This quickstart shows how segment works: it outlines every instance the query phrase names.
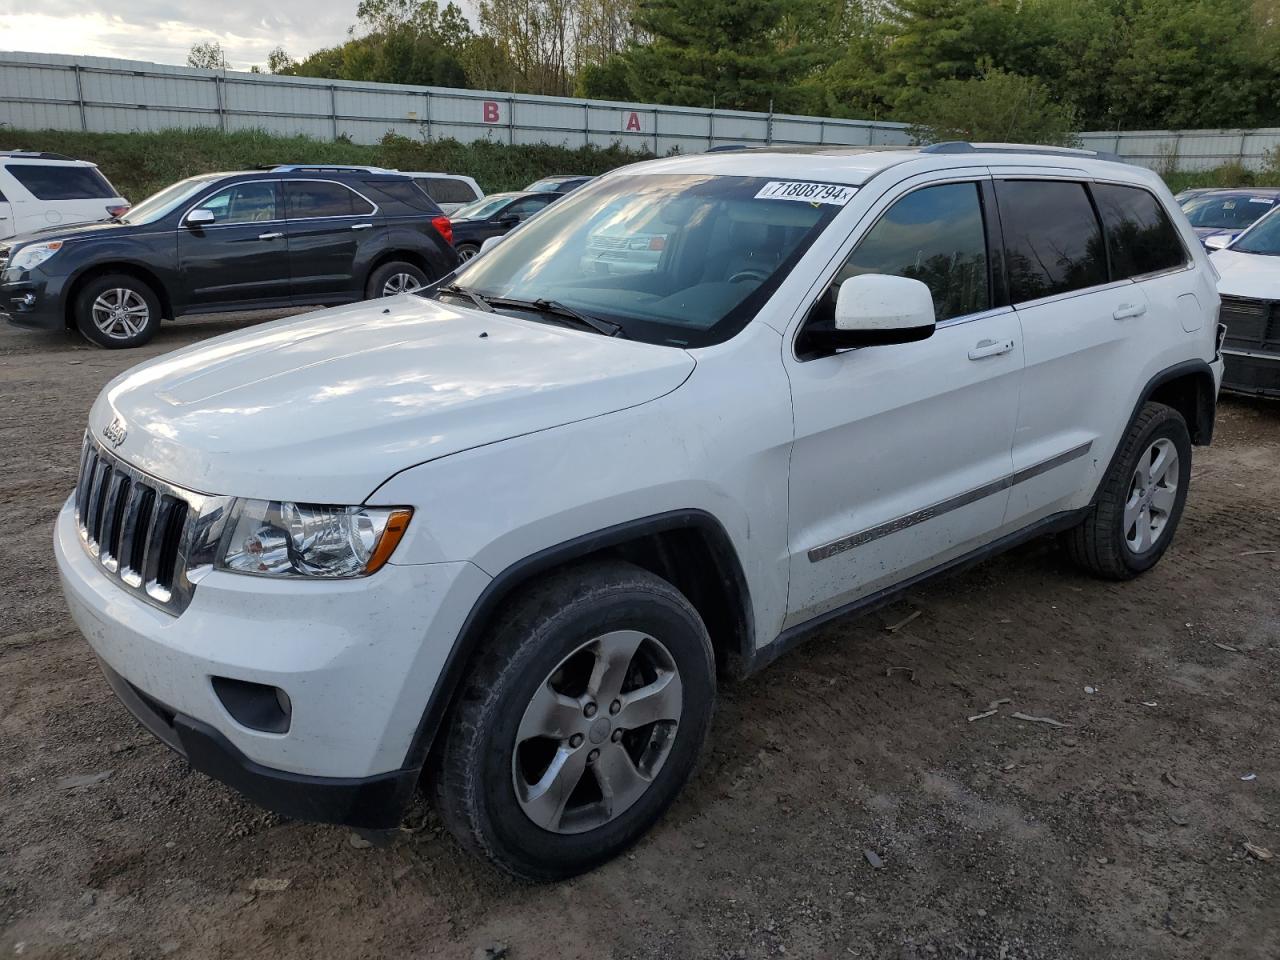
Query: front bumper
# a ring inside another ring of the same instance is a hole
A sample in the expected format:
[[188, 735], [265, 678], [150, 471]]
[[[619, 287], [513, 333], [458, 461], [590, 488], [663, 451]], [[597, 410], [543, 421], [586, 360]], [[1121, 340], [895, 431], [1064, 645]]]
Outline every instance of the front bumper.
[[66, 326], [62, 278], [47, 277], [37, 269], [24, 274], [22, 279], [13, 278], [13, 270], [0, 275], [0, 318], [19, 326], [43, 329], [62, 329]]
[[1222, 380], [1222, 390], [1234, 393], [1258, 396], [1280, 397], [1280, 354], [1227, 348], [1222, 351], [1225, 367]]
[[[108, 577], [81, 546], [70, 500], [55, 523], [55, 553], [70, 614], [97, 655], [113, 688], [144, 726], [188, 759], [193, 767], [236, 788], [251, 799], [286, 816], [372, 828], [396, 824], [421, 770], [406, 760], [428, 700], [468, 611], [490, 578], [469, 562], [386, 567], [370, 578], [340, 581], [278, 581], [214, 571], [202, 579], [185, 611], [177, 617], [143, 603]], [[236, 720], [215, 684], [215, 677], [278, 688], [287, 694], [292, 712], [284, 732], [252, 728]]]

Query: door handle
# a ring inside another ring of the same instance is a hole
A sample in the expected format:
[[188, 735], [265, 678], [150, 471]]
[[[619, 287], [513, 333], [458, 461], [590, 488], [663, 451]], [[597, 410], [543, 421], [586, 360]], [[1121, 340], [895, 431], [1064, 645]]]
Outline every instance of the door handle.
[[1013, 340], [998, 340], [984, 339], [968, 351], [968, 358], [975, 361], [986, 358], [1005, 354], [1011, 352], [1015, 345]]
[[371, 229], [374, 225], [370, 223], [360, 223], [352, 226], [351, 229], [355, 231], [362, 230]]
[[1144, 302], [1139, 304], [1123, 304], [1116, 309], [1113, 313], [1113, 318], [1117, 320], [1121, 320], [1138, 317], [1144, 315], [1148, 309]]
[[272, 240], [280, 238], [284, 235], [282, 232], [269, 232], [258, 235], [258, 240]]

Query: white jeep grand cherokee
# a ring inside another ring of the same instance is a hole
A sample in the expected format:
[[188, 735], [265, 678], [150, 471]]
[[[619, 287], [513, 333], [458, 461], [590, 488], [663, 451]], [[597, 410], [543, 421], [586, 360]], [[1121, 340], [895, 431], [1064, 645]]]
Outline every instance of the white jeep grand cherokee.
[[[198, 768], [284, 815], [375, 830], [396, 825], [419, 783], [431, 785], [445, 821], [464, 846], [523, 878], [564, 878], [612, 858], [656, 822], [689, 776], [708, 733], [719, 679], [757, 671], [821, 623], [883, 602], [902, 589], [1040, 534], [1060, 533], [1075, 560], [1100, 576], [1125, 580], [1153, 566], [1170, 544], [1187, 495], [1193, 445], [1210, 442], [1220, 373], [1215, 276], [1192, 230], [1155, 174], [1078, 151], [948, 143], [930, 148], [748, 151], [657, 160], [618, 170], [569, 195], [432, 289], [266, 325], [157, 358], [112, 381], [92, 407], [77, 490], [57, 518], [55, 545], [68, 603], [118, 695], [147, 727]], [[658, 257], [645, 271], [586, 269], [592, 236], [623, 236], [634, 223]]]

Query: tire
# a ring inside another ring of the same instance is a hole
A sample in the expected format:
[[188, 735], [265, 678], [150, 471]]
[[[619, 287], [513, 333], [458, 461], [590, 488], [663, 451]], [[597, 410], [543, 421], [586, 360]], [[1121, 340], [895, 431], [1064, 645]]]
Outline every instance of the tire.
[[[1192, 448], [1188, 428], [1181, 414], [1169, 406], [1147, 402], [1133, 422], [1086, 518], [1064, 536], [1069, 557], [1080, 567], [1104, 579], [1121, 580], [1131, 579], [1155, 565], [1171, 543], [1186, 501], [1191, 471]], [[1177, 458], [1175, 463], [1160, 459], [1171, 455]]]
[[130, 274], [108, 274], [90, 280], [77, 292], [73, 305], [73, 316], [77, 329], [89, 341], [107, 349], [122, 349], [142, 346], [153, 338], [161, 322], [161, 301], [149, 284]]
[[[692, 772], [708, 733], [716, 696], [715, 666], [710, 638], [698, 613], [670, 583], [631, 564], [611, 561], [567, 568], [533, 584], [507, 605], [486, 641], [449, 719], [434, 779], [435, 797], [442, 819], [463, 847], [521, 879], [556, 881], [588, 871], [628, 848], [662, 816]], [[643, 723], [637, 704], [657, 715], [677, 714], [678, 719]], [[604, 695], [596, 705], [592, 690]]]
[[429, 282], [428, 277], [422, 269], [415, 265], [406, 261], [388, 261], [374, 270], [367, 281], [365, 295], [367, 300], [394, 295], [419, 289]]
[[480, 251], [480, 247], [474, 244], [465, 243], [458, 246], [456, 249], [460, 262], [465, 262], [476, 256]]

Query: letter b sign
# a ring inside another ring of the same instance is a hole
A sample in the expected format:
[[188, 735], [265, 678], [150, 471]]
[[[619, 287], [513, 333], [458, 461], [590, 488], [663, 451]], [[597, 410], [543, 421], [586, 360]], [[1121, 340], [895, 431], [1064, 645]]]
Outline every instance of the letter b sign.
[[489, 101], [483, 101], [483, 122], [491, 124], [496, 124], [500, 122], [499, 104], [495, 101]]

